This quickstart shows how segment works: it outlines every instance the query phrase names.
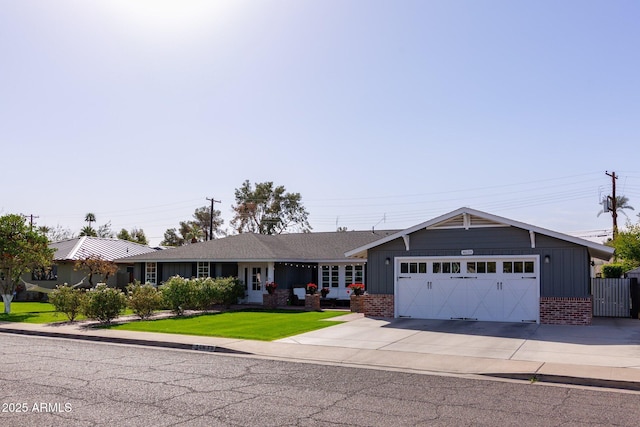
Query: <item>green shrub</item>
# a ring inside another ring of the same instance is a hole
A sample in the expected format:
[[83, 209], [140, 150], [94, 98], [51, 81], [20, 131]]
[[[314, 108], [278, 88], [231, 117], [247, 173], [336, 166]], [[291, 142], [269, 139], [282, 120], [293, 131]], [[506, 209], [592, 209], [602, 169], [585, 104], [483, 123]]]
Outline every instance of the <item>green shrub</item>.
[[219, 301], [221, 297], [220, 292], [220, 288], [216, 280], [209, 277], [203, 278], [192, 279], [195, 293], [194, 300], [194, 308], [202, 310], [206, 310]]
[[618, 278], [622, 277], [625, 271], [625, 268], [623, 264], [619, 264], [606, 264], [602, 266], [602, 274], [604, 278]]
[[219, 299], [215, 302], [223, 305], [227, 308], [233, 304], [237, 304], [239, 298], [244, 298], [245, 294], [244, 284], [239, 279], [232, 277], [228, 277], [226, 278], [219, 278], [215, 279], [219, 292]]
[[84, 290], [73, 288], [67, 285], [57, 286], [55, 290], [48, 294], [49, 302], [54, 305], [56, 311], [65, 314], [72, 323], [81, 312], [81, 308], [84, 300], [86, 298]]
[[163, 304], [163, 299], [162, 295], [153, 285], [149, 284], [141, 285], [138, 280], [127, 287], [128, 295], [128, 305], [136, 315], [143, 319], [149, 318], [153, 313], [153, 312], [162, 308]]
[[96, 287], [86, 292], [86, 298], [82, 307], [82, 311], [85, 316], [91, 319], [96, 319], [103, 323], [110, 323], [111, 320], [119, 316], [122, 311], [126, 308], [127, 299], [123, 292], [117, 289], [109, 287], [103, 283], [96, 286]]
[[160, 289], [165, 306], [169, 308], [173, 312], [178, 315], [183, 315], [185, 310], [193, 309], [197, 306], [196, 302], [197, 294], [194, 281], [189, 280], [178, 276], [173, 276], [162, 285], [161, 285]]

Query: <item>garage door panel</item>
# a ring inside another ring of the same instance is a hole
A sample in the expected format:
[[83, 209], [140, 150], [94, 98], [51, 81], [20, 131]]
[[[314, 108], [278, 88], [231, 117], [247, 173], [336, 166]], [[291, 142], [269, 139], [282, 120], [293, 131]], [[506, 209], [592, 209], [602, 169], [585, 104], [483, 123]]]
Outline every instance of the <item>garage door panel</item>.
[[537, 289], [537, 279], [525, 278], [508, 281], [503, 284], [503, 292], [505, 296], [505, 301], [510, 301], [509, 305], [505, 306], [505, 317], [506, 321], [534, 321], [538, 319], [539, 301]]
[[404, 316], [420, 318], [424, 318], [428, 317], [430, 313], [428, 307], [430, 299], [425, 293], [427, 292], [427, 285], [426, 280], [420, 279], [416, 279], [402, 278], [398, 294], [398, 311], [400, 316]]
[[[397, 315], [419, 318], [442, 319], [474, 319], [485, 321], [530, 322], [539, 320], [539, 280], [536, 274], [523, 275], [524, 271], [517, 271], [518, 268], [528, 268], [532, 265], [537, 265], [538, 258], [517, 257], [489, 257], [473, 260], [466, 258], [437, 259], [425, 257], [418, 258], [414, 257], [410, 261], [429, 264], [429, 269], [418, 274], [403, 274], [403, 278], [396, 279], [397, 303]], [[461, 265], [461, 270], [454, 275], [442, 273], [446, 263]], [[473, 266], [473, 270], [467, 271], [467, 265]]]
[[501, 319], [503, 310], [503, 295], [500, 293], [495, 279], [474, 279], [469, 283], [467, 296], [469, 313], [469, 318], [486, 321], [497, 321]]

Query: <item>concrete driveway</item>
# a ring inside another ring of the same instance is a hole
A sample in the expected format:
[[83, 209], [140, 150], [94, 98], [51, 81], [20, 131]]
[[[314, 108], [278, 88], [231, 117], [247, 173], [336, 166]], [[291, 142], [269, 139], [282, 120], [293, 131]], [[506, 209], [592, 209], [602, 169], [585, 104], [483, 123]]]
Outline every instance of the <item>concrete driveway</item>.
[[425, 354], [445, 356], [457, 356], [580, 365], [635, 368], [640, 369], [640, 320], [595, 318], [592, 326], [570, 326], [485, 322], [408, 319], [385, 320], [366, 318], [356, 314], [346, 316], [346, 323], [280, 340], [277, 342], [322, 346]]

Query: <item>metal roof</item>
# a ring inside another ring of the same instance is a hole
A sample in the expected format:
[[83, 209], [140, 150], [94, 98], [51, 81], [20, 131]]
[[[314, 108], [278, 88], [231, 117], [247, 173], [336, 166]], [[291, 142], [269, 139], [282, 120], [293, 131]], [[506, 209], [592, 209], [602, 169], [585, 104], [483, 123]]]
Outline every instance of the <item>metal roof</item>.
[[115, 259], [133, 255], [138, 255], [157, 251], [151, 247], [128, 241], [117, 239], [83, 236], [81, 237], [51, 243], [49, 247], [55, 249], [54, 261], [73, 261], [86, 258], [90, 256], [98, 256], [105, 260], [112, 261]]
[[172, 248], [161, 251], [148, 253], [119, 259], [118, 262], [196, 261], [200, 260], [217, 261], [271, 261], [278, 262], [287, 261], [310, 262], [346, 260], [344, 253], [348, 250], [379, 239], [395, 232], [396, 230], [389, 231], [353, 231], [339, 232], [297, 233], [274, 235], [266, 235], [250, 233], [244, 233], [219, 239]]

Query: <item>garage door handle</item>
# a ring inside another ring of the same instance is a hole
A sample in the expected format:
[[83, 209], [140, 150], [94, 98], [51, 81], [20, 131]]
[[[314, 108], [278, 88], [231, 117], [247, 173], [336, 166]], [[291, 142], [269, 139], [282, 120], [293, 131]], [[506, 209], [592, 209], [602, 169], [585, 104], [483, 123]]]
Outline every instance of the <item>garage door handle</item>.
[[400, 276], [399, 275], [398, 279], [409, 279], [412, 277]]
[[536, 279], [536, 276], [523, 276], [520, 278], [525, 279]]
[[449, 278], [455, 279], [453, 278], [460, 279], [477, 279], [477, 275], [476, 277], [470, 276], [452, 276]]

